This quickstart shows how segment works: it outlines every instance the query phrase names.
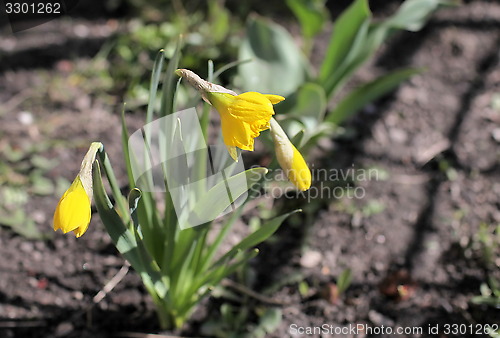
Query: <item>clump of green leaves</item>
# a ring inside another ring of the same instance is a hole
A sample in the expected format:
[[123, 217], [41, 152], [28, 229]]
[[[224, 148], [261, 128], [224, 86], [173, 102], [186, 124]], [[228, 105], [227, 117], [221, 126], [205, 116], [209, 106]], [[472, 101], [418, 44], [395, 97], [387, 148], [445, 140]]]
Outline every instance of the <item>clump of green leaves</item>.
[[[442, 5], [451, 5], [453, 1], [441, 0], [408, 0], [403, 3], [395, 14], [378, 23], [373, 20], [367, 0], [355, 0], [335, 21], [326, 53], [316, 73], [292, 37], [284, 28], [265, 19], [253, 17], [248, 21], [246, 37], [239, 50], [239, 56], [242, 61], [250, 58], [251, 62], [240, 65], [235, 83], [246, 91], [253, 90], [276, 93], [288, 97], [276, 110], [285, 117], [283, 123], [290, 135], [295, 135], [294, 143], [299, 149], [314, 146], [321, 137], [331, 136], [337, 126], [356, 113], [368, 103], [382, 96], [395, 88], [403, 81], [418, 73], [420, 69], [410, 68], [400, 69], [381, 76], [361, 85], [342, 97], [337, 97], [343, 87], [352, 77], [358, 69], [370, 59], [384, 42], [399, 30], [418, 31], [424, 26], [429, 15]], [[318, 33], [325, 19], [326, 15], [321, 1], [303, 0], [287, 2], [300, 21], [305, 41], [309, 40]], [[334, 99], [338, 103], [329, 110], [328, 103]]]
[[[250, 189], [249, 185], [240, 185], [235, 189], [231, 189], [231, 200], [221, 198], [227, 191], [227, 183], [238, 175], [244, 175], [250, 183], [256, 183], [267, 170], [261, 167], [252, 168], [217, 184], [201, 194], [191, 193], [186, 213], [178, 214], [169, 191], [158, 192], [150, 187], [141, 191], [136, 187], [137, 183], [134, 177], [134, 163], [148, 160], [152, 153], [143, 158], [132, 157], [129, 146], [129, 134], [122, 114], [122, 147], [131, 190], [127, 197], [123, 196], [105, 152], [99, 153], [100, 161], [113, 192], [116, 208], [112, 203], [105, 190], [98, 161], [94, 164], [93, 177], [95, 202], [101, 219], [117, 248], [141, 277], [158, 310], [160, 323], [163, 328], [179, 328], [187, 320], [199, 302], [225, 278], [258, 254], [254, 247], [268, 238], [277, 230], [289, 213], [267, 221], [225, 252], [219, 253], [219, 249], [241, 212], [241, 207], [222, 223], [219, 229], [212, 229], [211, 222], [196, 226], [190, 225], [181, 229], [179, 225], [184, 215], [194, 215], [207, 212], [216, 216], [232, 205], [233, 201]], [[178, 46], [166, 68], [164, 51], [158, 54], [152, 71], [149, 101], [145, 122], [149, 127], [155, 117], [164, 118], [173, 113], [176, 89], [174, 72], [180, 59], [180, 47]], [[192, 142], [198, 142], [198, 136], [183, 128], [180, 119], [178, 125], [165, 127], [173, 129], [159, 137], [159, 146], [164, 157], [172, 150], [166, 138], [182, 143], [183, 149], [195, 149]], [[191, 183], [201, 182], [207, 172], [207, 163], [201, 161], [192, 170]], [[177, 168], [173, 162], [165, 160], [161, 167], [162, 180], [169, 183], [168, 176]], [[153, 172], [149, 170], [141, 177], [145, 183], [154, 182]], [[151, 134], [145, 130], [144, 141], [148, 149], [152, 149]], [[203, 135], [207, 135], [208, 123], [201, 122]], [[161, 103], [160, 108], [156, 109], [157, 93]], [[175, 182], [174, 186], [181, 186], [184, 182]], [[210, 110], [204, 109], [203, 117]], [[160, 81], [163, 87], [159, 93]], [[223, 152], [228, 156], [225, 147]]]

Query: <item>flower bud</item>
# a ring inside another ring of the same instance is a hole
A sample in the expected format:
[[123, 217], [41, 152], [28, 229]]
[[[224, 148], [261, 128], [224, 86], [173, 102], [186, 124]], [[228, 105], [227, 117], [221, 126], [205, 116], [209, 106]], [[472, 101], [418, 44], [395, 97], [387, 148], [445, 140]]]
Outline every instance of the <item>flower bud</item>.
[[299, 190], [304, 191], [310, 188], [312, 179], [310, 170], [301, 154], [291, 142], [281, 127], [275, 119], [271, 117], [270, 124], [271, 134], [274, 142], [275, 150], [278, 162], [284, 171], [289, 179]]

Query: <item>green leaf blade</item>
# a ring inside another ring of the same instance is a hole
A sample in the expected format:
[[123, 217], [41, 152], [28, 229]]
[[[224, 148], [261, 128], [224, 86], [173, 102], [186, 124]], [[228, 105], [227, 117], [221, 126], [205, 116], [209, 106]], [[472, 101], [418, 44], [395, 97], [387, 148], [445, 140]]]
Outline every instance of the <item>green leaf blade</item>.
[[244, 60], [251, 59], [252, 61], [244, 64], [240, 64], [238, 68], [238, 85], [245, 91], [255, 91], [286, 96], [294, 91], [305, 81], [308, 70], [308, 65], [300, 50], [294, 41], [292, 36], [282, 27], [267, 20], [254, 17], [249, 20], [247, 26], [247, 34], [239, 50], [239, 59]]
[[380, 77], [373, 81], [363, 85], [352, 92], [339, 103], [335, 109], [328, 114], [326, 121], [333, 123], [338, 125], [354, 114], [368, 103], [374, 101], [397, 87], [402, 82], [406, 80], [412, 76], [421, 72], [419, 69], [407, 68], [409, 69], [402, 69]]
[[[339, 67], [347, 55], [356, 38], [357, 33], [364, 23], [370, 19], [371, 14], [367, 0], [357, 0], [339, 17], [334, 26], [327, 51], [320, 69], [319, 78], [319, 82], [324, 88], [328, 84], [333, 73], [338, 70]], [[330, 91], [325, 88], [327, 93]]]

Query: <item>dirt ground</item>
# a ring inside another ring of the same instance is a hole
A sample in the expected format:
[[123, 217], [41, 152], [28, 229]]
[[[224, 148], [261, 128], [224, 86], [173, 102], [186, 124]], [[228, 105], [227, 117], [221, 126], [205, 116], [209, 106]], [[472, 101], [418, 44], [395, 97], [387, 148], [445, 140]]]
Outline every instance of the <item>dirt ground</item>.
[[[261, 255], [251, 264], [256, 273], [255, 290], [277, 289], [268, 297], [281, 303], [284, 319], [271, 337], [291, 336], [291, 327], [368, 325], [372, 327], [423, 327], [423, 334], [403, 334], [399, 337], [473, 337], [469, 334], [450, 335], [441, 330], [436, 336], [426, 331], [429, 326], [452, 324], [500, 324], [500, 309], [471, 304], [470, 298], [479, 294], [480, 285], [493, 273], [500, 281], [500, 271], [485, 268], [475, 238], [481, 224], [500, 224], [500, 104], [500, 4], [492, 1], [467, 1], [461, 7], [443, 9], [418, 33], [400, 33], [388, 42], [373, 61], [359, 72], [354, 82], [362, 81], [389, 70], [407, 66], [421, 67], [424, 71], [404, 84], [393, 94], [366, 108], [347, 125], [351, 136], [328, 142], [315, 154], [315, 168], [342, 169], [378, 168], [379, 176], [355, 182], [364, 198], [325, 199], [318, 208], [283, 225], [272, 242], [261, 245]], [[87, 233], [79, 239], [51, 232], [52, 213], [63, 189], [47, 196], [32, 195], [25, 211], [33, 218], [38, 229], [51, 238], [29, 241], [2, 225], [0, 230], [0, 337], [111, 337], [123, 332], [159, 332], [153, 306], [136, 275], [131, 270], [105, 298], [94, 304], [93, 298], [124, 265], [95, 214]], [[12, 36], [4, 28], [0, 42], [0, 155], [8, 148], [25, 149], [32, 143], [40, 146], [39, 154], [52, 160], [46, 176], [55, 182], [60, 178], [72, 180], [90, 141], [99, 140], [105, 144], [114, 164], [119, 162], [121, 97], [88, 95], [83, 79], [74, 76], [74, 70], [94, 56], [107, 38], [117, 31], [117, 23], [106, 18], [92, 20], [83, 18], [61, 19]], [[200, 327], [219, 302], [211, 298], [206, 300], [178, 335], [200, 336]], [[329, 294], [339, 274], [347, 267], [353, 271], [353, 283], [337, 300]], [[307, 295], [299, 293], [297, 281], [283, 284], [284, 277], [298, 274], [310, 286]], [[130, 129], [140, 127], [141, 114], [129, 114]], [[328, 35], [324, 33], [316, 42], [317, 52], [323, 51]], [[360, 332], [357, 337], [388, 337], [393, 335]], [[349, 333], [337, 337], [354, 337]]]

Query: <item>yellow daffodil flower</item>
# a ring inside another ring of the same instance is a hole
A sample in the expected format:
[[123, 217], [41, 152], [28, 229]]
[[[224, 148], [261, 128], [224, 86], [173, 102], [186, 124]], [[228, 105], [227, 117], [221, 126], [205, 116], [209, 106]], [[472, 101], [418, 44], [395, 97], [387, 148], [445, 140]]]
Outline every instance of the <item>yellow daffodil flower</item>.
[[91, 217], [91, 202], [93, 193], [92, 182], [92, 166], [97, 153], [102, 147], [101, 142], [93, 142], [90, 147], [82, 162], [80, 171], [68, 190], [64, 193], [59, 202], [54, 213], [53, 224], [54, 231], [60, 229], [65, 233], [73, 231], [77, 238], [84, 234], [88, 227]]
[[273, 105], [284, 100], [283, 97], [276, 95], [266, 95], [256, 92], [247, 92], [236, 96], [226, 93], [208, 92], [207, 98], [220, 114], [221, 118], [222, 135], [226, 146], [233, 147], [237, 147], [243, 150], [254, 151], [254, 139], [259, 136], [261, 131], [269, 129], [269, 121], [274, 114]]
[[184, 69], [177, 69], [176, 74], [184, 78], [194, 87], [199, 90], [204, 100], [214, 106], [219, 113], [221, 118], [222, 136], [230, 154], [233, 159], [237, 161], [237, 156], [236, 147], [245, 150], [254, 151], [254, 139], [259, 136], [261, 131], [269, 129], [269, 121], [274, 114], [273, 105], [283, 101], [284, 97], [278, 95], [264, 94], [256, 92], [246, 92], [239, 95], [232, 91], [204, 80], [191, 71]]
[[278, 123], [274, 118], [271, 118], [270, 123], [272, 137], [274, 142], [276, 155], [279, 163], [289, 179], [299, 190], [304, 191], [310, 188], [312, 179], [311, 172], [306, 163], [302, 155], [290, 141], [286, 134]]

